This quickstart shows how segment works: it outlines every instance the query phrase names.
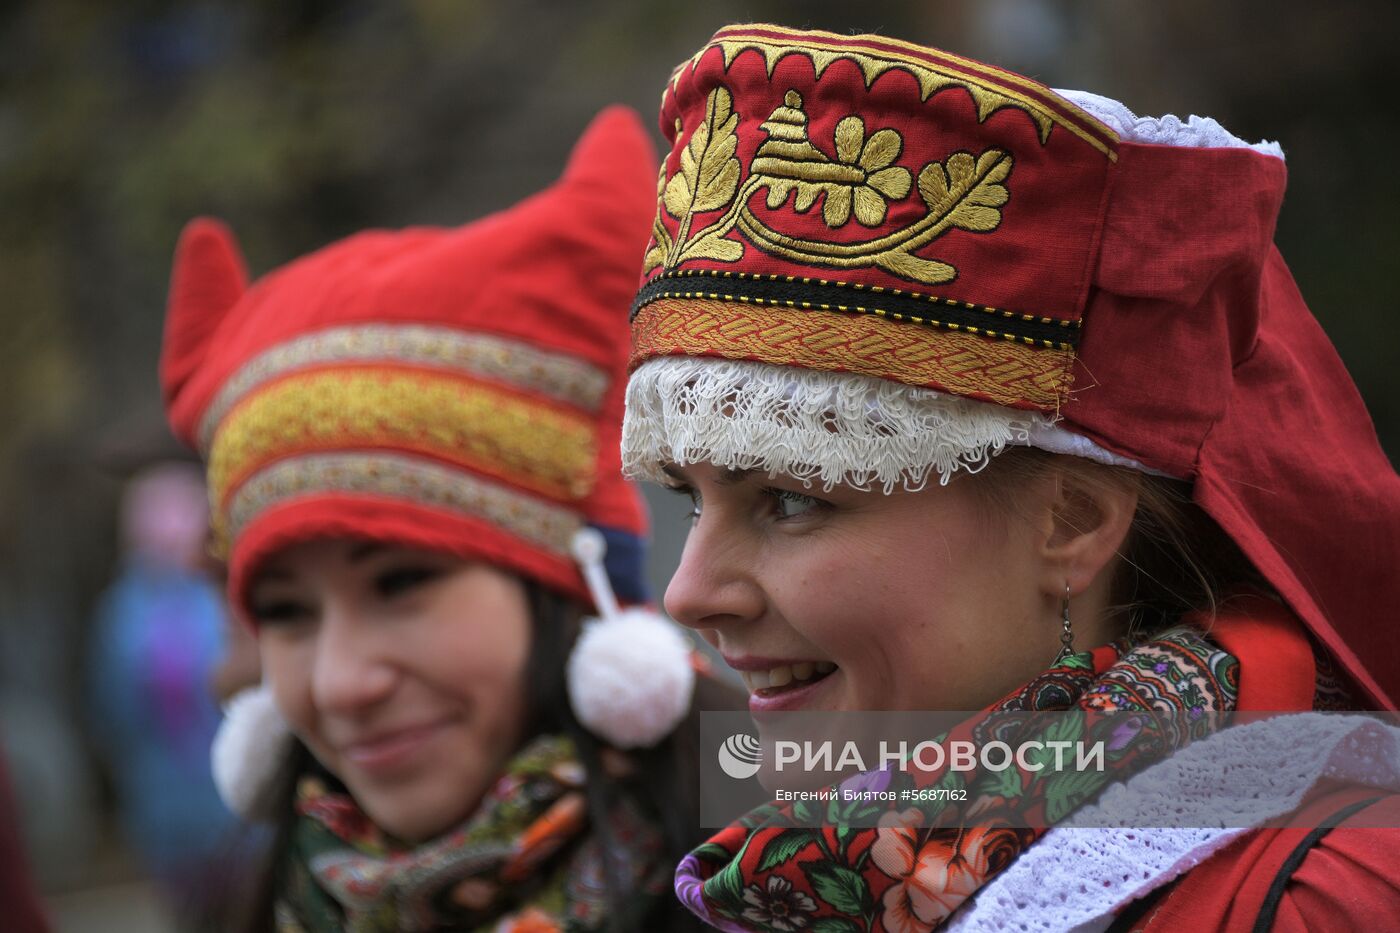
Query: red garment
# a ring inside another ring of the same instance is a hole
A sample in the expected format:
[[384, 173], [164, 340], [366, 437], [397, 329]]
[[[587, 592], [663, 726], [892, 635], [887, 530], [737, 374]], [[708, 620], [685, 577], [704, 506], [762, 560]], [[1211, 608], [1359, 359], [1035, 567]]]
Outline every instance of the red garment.
[[[1322, 836], [1307, 852], [1284, 885], [1274, 913], [1273, 933], [1346, 933], [1392, 929], [1400, 925], [1400, 829], [1374, 828], [1374, 823], [1400, 827], [1400, 795], [1387, 795]], [[1263, 829], [1245, 835], [1190, 872], [1133, 930], [1141, 933], [1188, 931], [1252, 932], [1271, 891], [1289, 859], [1312, 830], [1306, 828]], [[1315, 825], [1350, 805], [1377, 797], [1375, 789], [1351, 787], [1319, 797], [1299, 815], [1305, 825]]]
[[[1400, 795], [1380, 793], [1373, 788], [1346, 786], [1315, 794], [1291, 822], [1298, 828], [1264, 828], [1245, 834], [1185, 875], [1131, 929], [1136, 933], [1165, 933], [1179, 931], [1252, 931], [1288, 861], [1316, 828], [1349, 806], [1382, 797], [1316, 840], [1284, 883], [1271, 930], [1281, 933], [1366, 931], [1400, 926], [1400, 829], [1375, 827], [1400, 827]], [[1239, 707], [1241, 711], [1310, 710], [1316, 681], [1314, 656], [1305, 633], [1282, 605], [1259, 596], [1235, 600], [1213, 626], [1210, 637], [1241, 660]]]

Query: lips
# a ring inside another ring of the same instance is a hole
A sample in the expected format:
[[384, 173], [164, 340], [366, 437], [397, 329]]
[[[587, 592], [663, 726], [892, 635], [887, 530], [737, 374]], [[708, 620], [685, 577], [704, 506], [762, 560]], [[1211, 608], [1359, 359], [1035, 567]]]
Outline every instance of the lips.
[[822, 660], [780, 660], [750, 657], [732, 658], [725, 657], [730, 666], [739, 671], [750, 692], [750, 710], [761, 711], [802, 708], [824, 681], [839, 669], [833, 662]]
[[378, 732], [342, 746], [341, 754], [344, 760], [359, 770], [372, 775], [387, 776], [411, 768], [430, 744], [448, 724], [446, 718]]
[[820, 679], [836, 669], [836, 664], [826, 661], [810, 662], [804, 661], [791, 664], [776, 665], [765, 670], [740, 672], [751, 693], [763, 691], [775, 692], [786, 688], [799, 686], [807, 682]]

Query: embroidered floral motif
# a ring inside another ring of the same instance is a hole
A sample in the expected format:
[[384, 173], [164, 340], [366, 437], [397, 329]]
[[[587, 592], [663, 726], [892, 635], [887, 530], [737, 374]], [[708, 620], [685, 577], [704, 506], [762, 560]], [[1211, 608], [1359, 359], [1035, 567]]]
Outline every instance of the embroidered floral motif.
[[923, 829], [923, 814], [912, 808], [899, 813], [891, 812], [882, 816], [870, 853], [873, 865], [896, 882], [883, 893], [881, 918], [888, 933], [928, 933], [999, 870], [1023, 847], [1030, 831], [986, 826], [928, 831]]
[[830, 228], [845, 226], [851, 215], [853, 200], [857, 220], [867, 226], [876, 226], [884, 221], [887, 200], [900, 200], [909, 193], [912, 179], [908, 170], [893, 164], [902, 150], [902, 138], [895, 130], [883, 129], [866, 138], [864, 120], [852, 114], [838, 123], [835, 132], [835, 164], [806, 138], [806, 116], [802, 111], [800, 94], [790, 90], [783, 103], [762, 126], [770, 137], [758, 150], [752, 169], [769, 177], [768, 208], [779, 209], [793, 190], [797, 192], [793, 207], [799, 212], [809, 210], [819, 194], [827, 194], [822, 216]]
[[883, 222], [886, 214], [886, 202], [901, 200], [908, 194], [911, 184], [909, 170], [893, 165], [902, 150], [902, 138], [892, 129], [883, 129], [866, 138], [863, 119], [853, 115], [840, 120], [835, 131], [837, 161], [861, 170], [863, 177], [858, 185], [832, 189], [824, 208], [824, 218], [830, 227], [844, 226], [851, 212], [852, 200], [856, 219], [862, 224], [873, 227]]
[[[680, 222], [673, 238], [658, 214], [644, 268], [648, 272], [663, 264], [669, 270], [692, 258], [734, 263], [743, 256], [744, 244], [727, 236], [736, 227], [748, 241], [767, 253], [808, 264], [846, 268], [875, 265], [902, 277], [929, 284], [951, 281], [958, 274], [952, 265], [914, 255], [914, 251], [954, 228], [983, 233], [996, 229], [1001, 219], [1000, 209], [1009, 197], [1005, 184], [1014, 159], [1001, 149], [988, 149], [976, 156], [956, 151], [944, 163], [928, 162], [920, 172], [918, 188], [928, 213], [907, 226], [866, 241], [836, 243], [790, 237], [771, 227], [751, 210], [749, 198], [761, 188], [768, 187], [767, 206], [776, 211], [794, 191], [793, 207], [800, 212], [811, 208], [819, 195], [824, 196], [823, 217], [829, 227], [842, 228], [853, 216], [861, 224], [872, 228], [884, 222], [888, 203], [901, 201], [911, 192], [910, 170], [894, 164], [903, 149], [903, 139], [897, 130], [882, 127], [867, 138], [864, 120], [854, 114], [841, 119], [833, 134], [834, 157], [810, 142], [801, 94], [792, 89], [761, 127], [768, 136], [754, 157], [748, 178], [740, 184], [742, 168], [736, 156], [740, 115], [732, 111], [732, 94], [721, 85], [708, 95], [705, 118], [682, 151], [680, 168], [664, 186], [660, 208]], [[724, 209], [720, 218], [691, 236], [696, 216]]]
[[816, 910], [816, 903], [805, 893], [794, 891], [791, 883], [779, 876], [769, 876], [765, 887], [754, 884], [745, 888], [742, 897], [747, 906], [742, 914], [745, 920], [777, 933], [790, 933], [808, 928], [811, 914]]

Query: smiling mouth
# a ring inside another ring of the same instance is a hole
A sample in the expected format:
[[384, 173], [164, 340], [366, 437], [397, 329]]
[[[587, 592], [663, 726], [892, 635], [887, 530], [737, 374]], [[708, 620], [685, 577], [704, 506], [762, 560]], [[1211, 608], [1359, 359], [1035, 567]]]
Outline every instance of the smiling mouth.
[[817, 683], [838, 669], [833, 662], [801, 662], [791, 665], [780, 665], [765, 671], [742, 671], [741, 675], [751, 694], [766, 698], [776, 696]]
[[343, 754], [346, 761], [368, 774], [383, 774], [400, 771], [410, 766], [422, 751], [446, 725], [446, 720], [434, 720], [355, 742], [344, 749]]

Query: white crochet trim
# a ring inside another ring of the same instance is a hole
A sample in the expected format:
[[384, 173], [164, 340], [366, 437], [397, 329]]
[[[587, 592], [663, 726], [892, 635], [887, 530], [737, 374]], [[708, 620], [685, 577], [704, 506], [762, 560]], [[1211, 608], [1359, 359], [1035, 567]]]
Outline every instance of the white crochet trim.
[[[1316, 784], [1327, 778], [1400, 793], [1400, 729], [1364, 716], [1306, 713], [1251, 723], [1217, 733], [1105, 792], [1100, 800], [1047, 834], [977, 894], [975, 901], [953, 917], [949, 931], [1099, 931], [1110, 925], [1115, 910], [1182, 875], [1250, 828], [1292, 812]], [[1094, 824], [1139, 827], [1170, 827], [1192, 822], [1191, 814], [1219, 814], [1220, 828], [1094, 828]]]
[[658, 357], [639, 366], [629, 381], [622, 444], [623, 469], [627, 476], [665, 483], [662, 463], [683, 465], [707, 461], [719, 467], [788, 476], [829, 489], [838, 484], [864, 489], [921, 489], [935, 472], [945, 485], [957, 470], [978, 471], [1008, 445], [1032, 445], [1117, 465], [1143, 468], [1053, 424], [1051, 416], [968, 399], [867, 376], [704, 357]]
[[1285, 159], [1278, 142], [1266, 140], [1251, 144], [1233, 135], [1212, 118], [1190, 115], [1184, 124], [1176, 115], [1166, 115], [1160, 118], [1138, 117], [1127, 107], [1119, 101], [1086, 91], [1055, 89], [1056, 93], [1090, 114], [1113, 130], [1125, 141], [1171, 146], [1211, 148], [1249, 148], [1268, 156]]

